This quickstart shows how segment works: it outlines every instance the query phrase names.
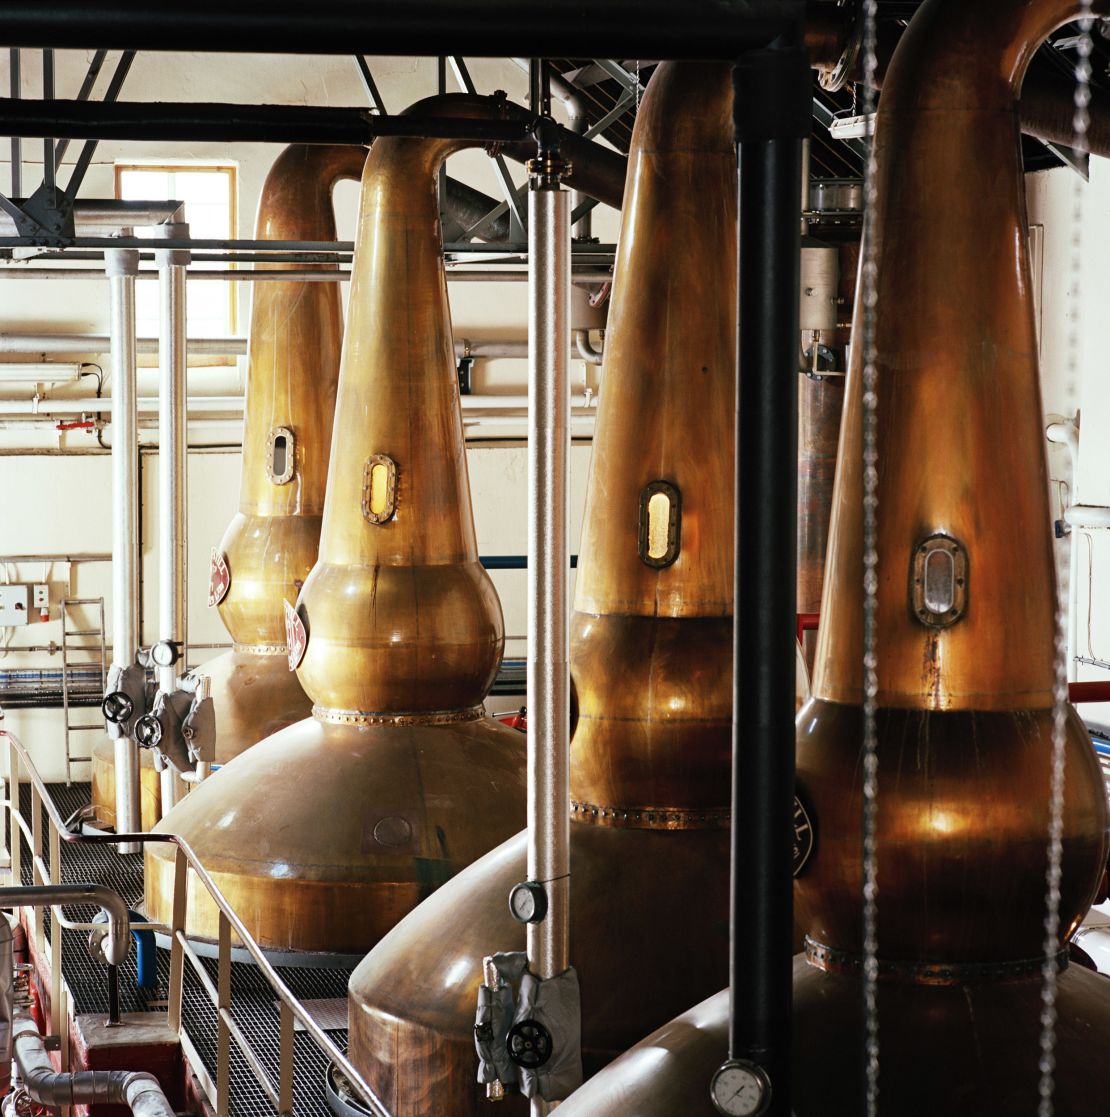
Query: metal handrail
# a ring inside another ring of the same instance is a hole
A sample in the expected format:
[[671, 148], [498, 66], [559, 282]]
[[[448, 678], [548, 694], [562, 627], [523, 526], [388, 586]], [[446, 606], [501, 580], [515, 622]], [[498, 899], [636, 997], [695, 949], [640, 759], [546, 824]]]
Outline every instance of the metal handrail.
[[[103, 924], [71, 920], [65, 916], [62, 906], [54, 903], [50, 908], [53, 917], [64, 930], [79, 932], [84, 931], [103, 930]], [[34, 837], [32, 829], [26, 821], [18, 804], [13, 804], [10, 797], [3, 800], [2, 805], [7, 807], [12, 813], [12, 834], [16, 824], [32, 849], [34, 849]], [[131, 920], [128, 928], [133, 931], [148, 930], [172, 937], [172, 929], [164, 924], [149, 921]], [[57, 883], [53, 879], [53, 874], [40, 855], [32, 852], [32, 865], [46, 884]], [[0, 729], [0, 736], [8, 736], [8, 732]], [[63, 827], [63, 832], [72, 833], [67, 827]], [[36, 797], [41, 801], [41, 795]]]
[[[233, 1039], [280, 1117], [292, 1117], [293, 1093], [293, 1040], [295, 1019], [347, 1080], [351, 1088], [374, 1117], [393, 1117], [366, 1081], [285, 984], [186, 841], [181, 836], [166, 833], [84, 834], [69, 832], [23, 742], [13, 732], [0, 728], [0, 737], [7, 738], [9, 749], [8, 797], [11, 822], [9, 849], [13, 881], [19, 881], [21, 862], [20, 835], [28, 832], [20, 806], [18, 788], [25, 773], [32, 790], [32, 814], [29, 838], [36, 884], [56, 883], [60, 877], [60, 844], [168, 843], [176, 846], [168, 1020], [171, 1030], [180, 1033], [184, 964], [186, 956], [197, 972], [218, 1016], [217, 1071], [217, 1115], [226, 1117], [230, 1092], [230, 1043]], [[231, 935], [233, 931], [275, 993], [280, 1005], [280, 1082], [275, 1085], [231, 1016]], [[184, 932], [189, 868], [206, 889], [220, 912], [217, 981], [215, 987]], [[53, 986], [51, 1024], [55, 1034], [62, 1035], [62, 1027], [61, 934], [51, 935], [50, 956]], [[42, 859], [42, 810], [49, 820], [50, 865]], [[41, 908], [33, 910], [36, 943], [42, 948], [45, 939]], [[64, 1060], [68, 1044], [61, 1045]]]

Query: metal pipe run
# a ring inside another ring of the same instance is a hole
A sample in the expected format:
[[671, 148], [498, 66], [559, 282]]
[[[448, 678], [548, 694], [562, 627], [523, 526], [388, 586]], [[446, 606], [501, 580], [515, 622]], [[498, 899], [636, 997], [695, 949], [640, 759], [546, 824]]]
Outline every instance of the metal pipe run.
[[[113, 397], [86, 397], [57, 399], [41, 398], [0, 398], [0, 415], [20, 415], [43, 416], [112, 414], [114, 410]], [[193, 397], [187, 398], [187, 413], [194, 420], [207, 416], [226, 417], [242, 416], [244, 408], [244, 397], [238, 395]], [[461, 395], [460, 402], [463, 411], [483, 411], [528, 410], [529, 396], [514, 394], [483, 394]], [[599, 393], [590, 391], [572, 394], [571, 407], [583, 409], [596, 409]], [[156, 397], [143, 397], [138, 400], [138, 411], [141, 416], [160, 412], [160, 399]]]
[[[138, 252], [121, 248], [105, 254], [109, 283], [114, 435], [111, 449], [113, 496], [112, 621], [113, 663], [122, 669], [134, 664], [141, 639], [139, 616], [139, 470], [135, 296], [135, 279], [138, 268]], [[121, 736], [114, 741], [116, 828], [122, 833], [141, 830], [139, 760], [138, 745], [131, 737]], [[138, 854], [141, 848], [135, 843], [120, 843], [120, 854]]]
[[[562, 0], [534, 0], [526, 6], [512, 0], [380, 0], [372, 5], [355, 0], [323, 0], [309, 7], [294, 0], [277, 0], [264, 6], [224, 4], [206, 0], [168, 0], [153, 6], [145, 0], [98, 0], [94, 2], [43, 4], [38, 0], [9, 0], [0, 7], [0, 41], [15, 46], [40, 46], [46, 42], [59, 49], [113, 49], [240, 52], [244, 50], [267, 53], [405, 55], [453, 54], [478, 57], [544, 56], [550, 58], [579, 57], [584, 29]], [[689, 0], [678, 7], [669, 0], [597, 0], [589, 8], [589, 41], [595, 57], [729, 60], [771, 41], [787, 25], [778, 0], [749, 0], [741, 6], [708, 0]]]
[[13, 1021], [14, 1056], [22, 1084], [32, 1102], [40, 1106], [69, 1108], [78, 1105], [126, 1105], [136, 1117], [175, 1117], [175, 1113], [155, 1076], [146, 1072], [117, 1070], [109, 1071], [83, 1071], [68, 1073], [55, 1071], [36, 1023], [26, 1008], [16, 1008]]
[[738, 227], [739, 232], [735, 588], [733, 712], [732, 877], [729, 1055], [760, 1066], [770, 1084], [768, 1117], [790, 1117], [793, 908], [792, 834], [795, 772], [794, 754], [796, 582], [781, 571], [794, 571], [796, 557], [797, 377], [781, 375], [795, 361], [798, 335], [799, 232], [798, 205], [802, 138], [810, 134], [810, 72], [804, 50], [783, 48], [747, 54], [734, 69], [734, 108], [739, 172]]
[[379, 137], [442, 138], [495, 144], [525, 141], [530, 137], [530, 119], [470, 119], [465, 117], [377, 116], [362, 107], [332, 107], [220, 103], [117, 102], [62, 100], [15, 100], [0, 97], [0, 114], [6, 131], [18, 136], [41, 136], [44, 131], [59, 132], [76, 139], [138, 141], [158, 139], [164, 142], [248, 142], [293, 144], [298, 143], [367, 146]]
[[[291, 267], [270, 270], [191, 269], [188, 275], [190, 281], [209, 280], [250, 283], [287, 281], [336, 283], [350, 281], [350, 270], [322, 271]], [[61, 280], [95, 280], [105, 277], [106, 271], [98, 268], [63, 268], [28, 266], [0, 266], [0, 279]], [[527, 271], [486, 268], [448, 268], [446, 273], [448, 281], [479, 282], [486, 283], [527, 282]], [[573, 273], [572, 283], [579, 286], [594, 286], [611, 280], [611, 273], [594, 268]], [[139, 270], [139, 280], [158, 279], [156, 270]], [[142, 339], [151, 345], [150, 352], [157, 351], [157, 339]], [[198, 352], [195, 339], [189, 339], [189, 352]], [[221, 339], [211, 339], [200, 344], [218, 344]]]
[[[530, 166], [529, 213], [530, 311], [528, 466], [529, 484], [528, 654], [527, 681], [530, 708], [527, 763], [528, 879], [544, 885], [549, 906], [544, 920], [527, 925], [527, 949], [530, 969], [542, 978], [555, 977], [569, 966], [569, 725], [570, 703], [568, 583], [569, 556], [568, 515], [569, 419], [570, 404], [568, 355], [570, 259], [569, 193], [561, 189], [558, 168], [541, 157]], [[547, 1103], [533, 1097], [531, 1111], [534, 1117], [548, 1113]]]
[[[509, 157], [525, 163], [535, 151], [532, 130], [536, 115], [519, 105], [504, 101], [501, 119], [414, 115], [375, 116], [362, 107], [280, 106], [206, 103], [50, 101], [0, 99], [0, 109], [5, 129], [15, 135], [38, 136], [48, 129], [74, 138], [192, 142], [263, 142], [367, 145], [382, 136], [441, 137], [495, 144]], [[567, 184], [599, 201], [620, 208], [627, 162], [622, 155], [554, 124], [568, 160]], [[493, 209], [493, 200], [465, 184], [449, 178], [444, 192], [446, 210], [465, 229], [478, 222]], [[506, 240], [509, 227], [504, 215], [487, 226], [480, 239], [492, 241]]]
[[[0, 353], [33, 354], [106, 354], [111, 352], [111, 338], [107, 335], [79, 334], [0, 334]], [[194, 338], [187, 341], [187, 353], [194, 355], [245, 355], [247, 351], [247, 338]], [[140, 354], [153, 354], [159, 352], [159, 338], [138, 338], [136, 342], [136, 352]]]
[[[174, 200], [168, 201], [88, 200], [81, 199], [74, 202], [73, 213], [77, 233], [88, 234], [95, 230], [113, 231], [118, 229], [158, 225], [175, 220], [181, 213], [184, 203]], [[12, 236], [18, 233], [15, 221], [9, 214], [0, 211], [0, 235]], [[25, 200], [13, 197], [14, 204], [21, 207], [25, 204]]]
[[103, 885], [92, 883], [0, 887], [0, 907], [28, 907], [39, 908], [79, 904], [95, 904], [107, 915], [107, 932], [102, 944], [103, 957], [110, 965], [120, 965], [126, 960], [130, 942], [129, 910], [126, 903], [118, 893]]
[[[187, 637], [186, 566], [187, 435], [186, 274], [189, 252], [167, 249], [157, 254], [161, 277], [160, 336], [160, 396], [159, 427], [160, 589], [159, 640], [183, 650]], [[179, 799], [176, 771], [168, 764], [161, 772], [161, 808], [164, 816]], [[158, 668], [158, 689], [168, 694], [176, 689], [177, 666], [173, 664]], [[167, 238], [188, 235], [188, 226], [161, 225]]]
[[597, 349], [591, 343], [588, 329], [575, 329], [573, 333], [575, 348], [578, 357], [587, 363], [600, 366], [604, 363], [604, 354], [603, 349]]
[[[39, 354], [99, 354], [110, 353], [112, 349], [110, 337], [103, 335], [0, 335], [0, 353]], [[457, 358], [470, 357], [481, 359], [514, 358], [525, 359], [528, 355], [528, 342], [522, 339], [491, 340], [458, 338], [454, 344], [454, 351]], [[230, 338], [194, 339], [187, 341], [187, 353], [194, 355], [245, 355], [247, 350], [247, 338]], [[159, 353], [159, 339], [143, 338], [137, 340], [136, 349], [141, 354]], [[580, 359], [599, 364], [600, 352], [591, 347], [585, 352], [577, 340], [574, 339]], [[49, 365], [44, 365], [44, 372], [49, 372]]]
[[[17, 137], [11, 137], [11, 194], [14, 198], [22, 193], [22, 162], [21, 139]], [[17, 48], [10, 48], [9, 53], [10, 79], [9, 83], [11, 96], [16, 99], [21, 98], [22, 90], [21, 67], [21, 51]]]

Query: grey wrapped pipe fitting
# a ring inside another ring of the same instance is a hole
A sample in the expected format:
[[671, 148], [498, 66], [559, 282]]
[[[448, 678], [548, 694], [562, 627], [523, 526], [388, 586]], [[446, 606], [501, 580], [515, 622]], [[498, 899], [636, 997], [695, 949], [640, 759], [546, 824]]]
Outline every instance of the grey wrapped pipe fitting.
[[573, 329], [573, 337], [578, 357], [589, 364], [601, 366], [604, 362], [604, 349], [595, 349], [590, 340], [588, 329]]
[[[526, 1097], [554, 1101], [566, 1098], [582, 1083], [579, 982], [573, 966], [546, 980], [531, 973], [525, 952], [506, 952], [492, 955], [491, 962], [500, 978], [496, 986], [480, 986], [474, 1038], [480, 1059], [478, 1081], [485, 1083], [495, 1080], [515, 1087]], [[519, 994], [514, 1000], [512, 985], [519, 982]]]
[[56, 905], [85, 903], [98, 905], [108, 915], [108, 930], [101, 947], [106, 962], [118, 966], [126, 959], [130, 944], [129, 910], [121, 895], [106, 886], [91, 883], [58, 885], [12, 886], [0, 888], [0, 907], [47, 907]]
[[6, 918], [0, 918], [0, 1068], [6, 1071], [10, 1069], [13, 1056], [13, 1020], [15, 1008], [14, 971], [14, 947], [12, 927]]
[[102, 1104], [127, 1105], [136, 1117], [176, 1117], [156, 1077], [148, 1073], [135, 1071], [82, 1071], [70, 1074], [55, 1071], [45, 1047], [44, 1038], [26, 1009], [16, 1010], [14, 1025], [15, 1060], [24, 1088], [34, 1103], [51, 1107]]
[[152, 696], [146, 682], [145, 668], [137, 663], [125, 666], [115, 663], [110, 667], [105, 689], [105, 698], [101, 708], [106, 720], [106, 727], [109, 738], [114, 740], [131, 736], [133, 724], [149, 710]]

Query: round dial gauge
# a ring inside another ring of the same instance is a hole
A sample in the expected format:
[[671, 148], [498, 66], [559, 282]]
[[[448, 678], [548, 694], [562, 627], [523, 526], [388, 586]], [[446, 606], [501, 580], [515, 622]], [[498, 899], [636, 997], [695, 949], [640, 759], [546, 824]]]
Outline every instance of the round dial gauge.
[[178, 656], [177, 650], [173, 643], [166, 641], [161, 641], [152, 645], [150, 650], [151, 658], [154, 664], [160, 667], [171, 667], [177, 662]]
[[729, 1060], [716, 1071], [710, 1085], [711, 1099], [718, 1112], [726, 1117], [756, 1117], [764, 1112], [770, 1099], [771, 1087], [765, 1072], [758, 1065], [742, 1060]]
[[532, 881], [520, 883], [514, 886], [510, 893], [509, 900], [510, 911], [514, 918], [522, 923], [539, 923], [546, 917], [548, 905], [546, 892], [542, 884]]

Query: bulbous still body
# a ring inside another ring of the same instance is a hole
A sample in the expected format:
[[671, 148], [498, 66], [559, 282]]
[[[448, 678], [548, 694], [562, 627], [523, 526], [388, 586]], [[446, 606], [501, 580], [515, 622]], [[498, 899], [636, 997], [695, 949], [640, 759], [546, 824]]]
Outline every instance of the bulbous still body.
[[[233, 649], [205, 663], [200, 671], [208, 677], [216, 715], [215, 763], [223, 764], [260, 740], [308, 715], [312, 705], [287, 661], [283, 602], [295, 600], [317, 557], [342, 342], [342, 317], [338, 284], [323, 282], [268, 281], [253, 284], [250, 325], [239, 510], [214, 553], [209, 602], [217, 608], [234, 642]], [[278, 155], [263, 186], [256, 223], [258, 239], [331, 241], [337, 238], [331, 191], [340, 179], [360, 177], [367, 153], [362, 147], [292, 145]], [[110, 741], [93, 750], [93, 801], [99, 819], [114, 826], [114, 752]], [[143, 829], [151, 829], [161, 816], [159, 779], [151, 752], [141, 750]], [[336, 270], [333, 264], [308, 265], [315, 270]]]
[[[718, 989], [727, 978], [729, 773], [731, 760], [732, 561], [735, 352], [735, 258], [721, 232], [735, 223], [735, 161], [732, 147], [728, 66], [661, 64], [654, 73], [637, 118], [616, 271], [572, 628], [571, 667], [580, 713], [571, 747], [570, 950], [582, 987], [584, 1070], [592, 1073], [695, 996]], [[396, 1116], [485, 1114], [489, 1105], [477, 1081], [472, 1022], [484, 954], [525, 948], [525, 930], [508, 913], [509, 888], [526, 877], [526, 834], [519, 834], [458, 876], [398, 925], [366, 958], [350, 979], [350, 1055]], [[518, 1095], [500, 1104], [506, 1116], [528, 1112]]]
[[[900, 44], [883, 87], [876, 138], [878, 203], [872, 248], [877, 262], [878, 478], [878, 925], [883, 1106], [899, 1113], [1010, 1114], [1036, 1109], [1052, 756], [1056, 595], [1016, 103], [1027, 60], [1048, 32], [1071, 16], [1073, 5], [1053, 0], [962, 5], [952, 0], [926, 0]], [[859, 747], [862, 736], [861, 357], [854, 353], [844, 419], [813, 700], [798, 718], [798, 793], [810, 806], [819, 847], [794, 887], [798, 920], [807, 932], [807, 965], [795, 978], [796, 1045], [795, 1108], [800, 1117], [825, 1111], [813, 1086], [837, 1060], [855, 1059], [864, 1044], [857, 976], [862, 945]], [[1070, 710], [1062, 731], [1065, 768], [1060, 903], [1061, 949], [1095, 896], [1106, 865], [1106, 794], [1090, 740], [1079, 717]], [[1095, 1087], [1075, 1036], [1110, 1037], [1110, 1003], [1102, 979], [1072, 964], [1060, 976], [1055, 1113], [1086, 1114]], [[862, 1106], [860, 1078], [835, 1089], [846, 1105]], [[926, 195], [946, 220], [940, 237], [920, 201]], [[923, 1057], [945, 1070], [933, 1076], [912, 1072]]]
[[[184, 835], [262, 946], [274, 950], [362, 955], [404, 914], [472, 861], [518, 830], [525, 816], [524, 736], [483, 716], [482, 704], [502, 659], [503, 626], [500, 602], [477, 556], [438, 219], [437, 173], [456, 141], [379, 139], [366, 163], [319, 555], [288, 618], [292, 646], [301, 645], [298, 677], [313, 702], [312, 714], [235, 759], [195, 790], [166, 817], [161, 827]], [[172, 860], [154, 848], [147, 852], [147, 914], [164, 919], [171, 902]], [[487, 117], [502, 112], [501, 100], [451, 95], [415, 106], [433, 116]], [[206, 939], [217, 935], [217, 913], [201, 889], [192, 890], [188, 914], [190, 932]]]
[[[873, 250], [876, 264], [877, 464], [877, 931], [880, 1112], [907, 1117], [1007, 1117], [1038, 1112], [1048, 849], [1054, 745], [1061, 744], [1065, 768], [1053, 1112], [1059, 1117], [1091, 1115], [1110, 1088], [1110, 1071], [1089, 1055], [1110, 1038], [1110, 984], [1067, 959], [1066, 942], [1096, 893], [1106, 865], [1107, 796], [1085, 727], [1072, 709], [1054, 736], [1055, 587], [1015, 94], [1030, 56], [1051, 29], [1075, 15], [1079, 5], [1055, 0], [925, 0], [897, 49], [882, 91], [876, 131], [877, 189]], [[857, 345], [849, 375], [812, 700], [797, 715], [797, 791], [814, 824], [816, 848], [795, 881], [795, 913], [808, 938], [794, 971], [793, 1083], [783, 1084], [796, 1117], [866, 1113], [862, 996], [862, 769], [863, 714], [862, 355]], [[648, 1117], [676, 1112], [712, 1115], [706, 1085], [727, 1051], [728, 995], [722, 992], [649, 1036], [559, 1109], [569, 1117]]]

